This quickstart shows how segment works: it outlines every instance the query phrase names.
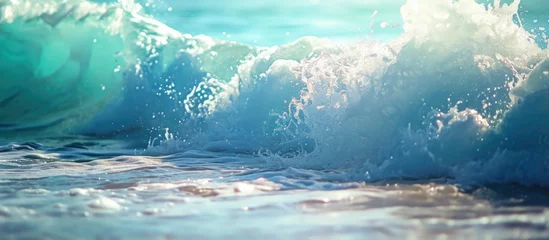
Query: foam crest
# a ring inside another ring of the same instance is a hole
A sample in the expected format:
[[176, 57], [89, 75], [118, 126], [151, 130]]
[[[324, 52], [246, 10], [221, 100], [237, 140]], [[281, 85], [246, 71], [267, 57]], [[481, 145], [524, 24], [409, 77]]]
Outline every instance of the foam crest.
[[[547, 58], [546, 52], [536, 45], [527, 31], [513, 22], [519, 3], [487, 6], [471, 1], [439, 1], [435, 3], [411, 0], [407, 2], [401, 9], [406, 33], [397, 40], [386, 44], [365, 42], [352, 46], [342, 46], [336, 51], [326, 51], [317, 58], [302, 62], [301, 79], [307, 85], [299, 100], [294, 102], [297, 111], [294, 115], [310, 128], [307, 136], [315, 140], [318, 147], [311, 153], [299, 160], [287, 160], [286, 164], [319, 168], [351, 168], [349, 177], [358, 179], [365, 178], [373, 181], [390, 178], [430, 178], [435, 177], [454, 178], [461, 182], [476, 174], [482, 176], [482, 171], [473, 173], [471, 165], [483, 165], [497, 157], [500, 150], [509, 148], [522, 149], [528, 145], [509, 144], [509, 139], [528, 139], [520, 131], [531, 133], [537, 129], [546, 129], [536, 120], [533, 128], [522, 123], [534, 115], [548, 111], [542, 107], [546, 94], [542, 91], [547, 80], [541, 72], [547, 69], [543, 60]], [[509, 175], [509, 179], [525, 184], [545, 184], [543, 178], [523, 179]], [[515, 96], [527, 96], [528, 103], [516, 104]], [[532, 144], [529, 149], [533, 146], [543, 152], [541, 144]], [[477, 177], [478, 181], [492, 181], [487, 178]], [[543, 130], [533, 136], [546, 136]], [[537, 96], [528, 94], [539, 92]]]
[[[525, 152], [540, 164], [548, 130], [546, 126], [547, 110], [548, 52], [536, 44], [536, 36], [522, 27], [519, 14], [520, 0], [507, 5], [497, 1], [490, 5], [480, 4], [473, 0], [435, 1], [408, 0], [401, 9], [405, 33], [393, 41], [383, 43], [365, 40], [354, 44], [336, 45], [325, 39], [306, 37], [284, 45], [271, 47], [255, 47], [236, 42], [215, 40], [207, 36], [193, 36], [176, 31], [146, 15], [138, 4], [128, 0], [110, 4], [97, 4], [84, 1], [12, 1], [1, 4], [0, 31], [0, 71], [12, 80], [0, 86], [0, 132], [12, 134], [50, 134], [73, 133], [106, 137], [121, 137], [144, 142], [149, 138], [148, 153], [159, 154], [190, 149], [250, 154], [270, 152], [275, 164], [305, 168], [348, 170], [348, 179], [426, 178], [433, 177], [453, 178], [462, 181], [482, 175], [478, 166], [497, 166], [495, 158], [516, 167], [515, 158]], [[547, 184], [542, 176], [521, 181], [517, 173], [508, 178], [526, 184], [539, 179], [538, 184]], [[494, 172], [493, 179], [504, 172]]]

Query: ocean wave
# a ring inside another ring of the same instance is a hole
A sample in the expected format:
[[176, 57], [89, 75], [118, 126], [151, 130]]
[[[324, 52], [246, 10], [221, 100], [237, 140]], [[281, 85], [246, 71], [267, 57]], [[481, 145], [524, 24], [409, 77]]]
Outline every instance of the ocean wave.
[[[296, 105], [305, 125], [311, 127], [308, 137], [316, 140], [318, 147], [305, 158], [316, 160], [296, 163], [317, 168], [346, 166], [353, 170], [351, 175], [357, 179], [381, 180], [389, 178], [449, 178], [461, 182], [516, 182], [524, 184], [548, 184], [544, 172], [547, 168], [546, 145], [547, 128], [545, 121], [548, 73], [547, 52], [535, 43], [532, 35], [514, 21], [520, 4], [486, 6], [470, 1], [440, 1], [436, 3], [424, 1], [408, 1], [401, 9], [406, 34], [389, 44], [364, 43], [353, 46], [343, 46], [339, 52], [325, 55], [303, 64], [302, 78], [308, 85]], [[297, 164], [290, 160], [288, 164]]]
[[548, 185], [549, 180], [544, 173], [547, 169], [548, 104], [549, 52], [539, 44], [539, 35], [533, 35], [523, 27], [519, 14], [520, 1], [509, 4], [479, 4], [472, 0], [450, 1], [430, 1], [408, 0], [401, 10], [405, 34], [387, 43], [366, 40], [353, 44], [337, 45], [325, 39], [306, 37], [285, 45], [272, 47], [255, 47], [235, 42], [215, 40], [207, 36], [192, 36], [178, 32], [144, 14], [139, 5], [129, 1], [112, 4], [98, 4], [81, 1], [20, 1], [1, 4], [0, 48], [0, 70], [9, 80], [0, 86], [0, 131], [6, 137], [69, 133], [135, 139], [149, 142], [149, 151], [157, 153], [200, 148], [211, 151], [241, 152], [265, 155], [268, 162], [302, 168], [347, 170], [346, 179], [374, 181], [396, 178], [445, 178], [462, 183], [515, 182], [528, 185]]

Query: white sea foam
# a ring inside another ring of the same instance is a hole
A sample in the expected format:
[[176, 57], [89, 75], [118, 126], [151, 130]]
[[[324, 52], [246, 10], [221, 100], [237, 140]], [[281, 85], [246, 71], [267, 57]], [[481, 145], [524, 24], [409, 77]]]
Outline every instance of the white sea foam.
[[[522, 132], [535, 133], [534, 138], [544, 140], [548, 131], [541, 118], [526, 126], [519, 117], [532, 118], [545, 112], [548, 52], [536, 44], [533, 36], [516, 21], [519, 3], [484, 5], [471, 0], [451, 1], [429, 1], [409, 0], [401, 8], [405, 34], [387, 43], [364, 40], [354, 44], [338, 45], [324, 39], [306, 37], [285, 45], [272, 47], [255, 47], [234, 42], [214, 40], [206, 36], [192, 36], [178, 32], [143, 14], [139, 5], [129, 1], [113, 4], [96, 4], [80, 1], [65, 3], [44, 0], [44, 9], [34, 7], [37, 3], [22, 1], [2, 5], [2, 30], [11, 33], [0, 35], [10, 47], [0, 57], [11, 60], [2, 62], [2, 73], [20, 63], [28, 67], [12, 73], [14, 79], [40, 79], [46, 77], [60, 85], [38, 99], [35, 95], [25, 111], [17, 112], [15, 103], [31, 97], [15, 91], [29, 85], [24, 81], [13, 81], [0, 87], [5, 96], [2, 112], [12, 117], [18, 116], [22, 126], [12, 126], [10, 120], [2, 124], [8, 132], [31, 126], [96, 135], [116, 135], [150, 138], [149, 153], [172, 152], [190, 148], [252, 153], [264, 150], [281, 155], [285, 165], [307, 168], [350, 169], [349, 177], [364, 179], [446, 177], [464, 180], [464, 171], [486, 164], [499, 156], [514, 156], [515, 152], [527, 151], [535, 159], [545, 145], [512, 143], [513, 139], [528, 139]], [[63, 116], [61, 125], [54, 117], [39, 121], [26, 121], [41, 112], [27, 110], [38, 108], [37, 102], [59, 107], [64, 114], [44, 108], [56, 117]], [[38, 33], [46, 37], [36, 42], [39, 50], [17, 46], [19, 38], [31, 42]], [[545, 177], [535, 175], [522, 183], [545, 183]], [[96, 41], [108, 42], [109, 49], [98, 49]], [[12, 56], [18, 51], [25, 53], [18, 61]], [[119, 53], [119, 60], [104, 61]], [[107, 107], [86, 108], [99, 103]], [[46, 64], [44, 59], [57, 59]], [[154, 141], [156, 133], [161, 141]]]

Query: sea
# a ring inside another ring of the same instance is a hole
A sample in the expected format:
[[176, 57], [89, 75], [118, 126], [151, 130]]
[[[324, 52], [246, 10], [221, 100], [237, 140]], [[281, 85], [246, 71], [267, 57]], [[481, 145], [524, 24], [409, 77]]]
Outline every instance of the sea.
[[549, 6], [544, 0], [97, 0], [0, 0], [0, 239], [444, 239], [549, 239]]

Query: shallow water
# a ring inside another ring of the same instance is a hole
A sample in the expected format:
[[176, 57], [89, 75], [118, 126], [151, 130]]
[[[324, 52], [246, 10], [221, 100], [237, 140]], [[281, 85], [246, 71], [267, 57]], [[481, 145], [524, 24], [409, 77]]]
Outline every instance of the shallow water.
[[253, 239], [260, 238], [322, 239], [403, 238], [488, 238], [505, 239], [549, 237], [548, 228], [549, 210], [546, 206], [547, 193], [543, 189], [527, 188], [516, 186], [463, 186], [447, 184], [445, 180], [415, 181], [389, 181], [375, 184], [341, 181], [339, 172], [318, 171], [290, 168], [268, 168], [264, 159], [248, 155], [208, 152], [195, 150], [164, 156], [150, 156], [116, 153], [105, 146], [83, 149], [97, 142], [81, 141], [77, 148], [44, 146], [36, 144], [4, 145], [3, 150], [0, 217], [3, 239], [142, 239], [235, 238]]
[[472, 0], [450, 1], [409, 0], [389, 1], [267, 0], [256, 3], [241, 1], [64, 1], [0, 1], [0, 75], [4, 76], [0, 89], [0, 239], [367, 239], [467, 239], [549, 239], [549, 139], [549, 56], [546, 33], [549, 26], [549, 8], [542, 0], [522, 0], [519, 5], [482, 5]]

